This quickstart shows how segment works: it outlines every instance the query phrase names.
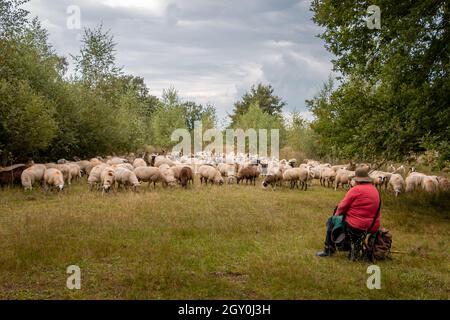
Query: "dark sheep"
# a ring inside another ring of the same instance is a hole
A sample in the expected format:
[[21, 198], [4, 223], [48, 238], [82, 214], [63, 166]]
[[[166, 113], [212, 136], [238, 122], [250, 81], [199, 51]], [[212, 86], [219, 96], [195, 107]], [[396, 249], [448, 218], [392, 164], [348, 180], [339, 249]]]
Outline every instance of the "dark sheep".
[[185, 188], [187, 188], [188, 183], [191, 182], [193, 186], [194, 180], [193, 176], [194, 178], [193, 172], [191, 168], [186, 166], [187, 167], [183, 167], [180, 172], [180, 178], [179, 176], [181, 186]]
[[24, 164], [17, 164], [4, 168], [3, 167], [0, 171], [0, 186], [15, 185], [20, 185], [21, 183], [21, 177], [22, 173], [28, 166]]
[[250, 165], [239, 169], [237, 176], [237, 183], [238, 185], [240, 181], [246, 179], [246, 183], [247, 185], [249, 180], [251, 184], [256, 185], [256, 179], [259, 177], [260, 173], [257, 166]]
[[270, 184], [272, 187], [272, 188], [280, 181], [280, 177], [275, 175], [269, 175], [267, 176], [266, 176], [262, 184], [264, 188], [267, 188]]

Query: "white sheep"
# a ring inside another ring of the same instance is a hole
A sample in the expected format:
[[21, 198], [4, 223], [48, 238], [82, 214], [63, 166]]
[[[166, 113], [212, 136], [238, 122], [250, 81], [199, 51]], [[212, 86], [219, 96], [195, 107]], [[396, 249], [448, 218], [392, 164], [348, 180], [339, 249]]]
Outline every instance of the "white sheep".
[[147, 167], [147, 164], [145, 160], [141, 158], [136, 158], [133, 162], [133, 168], [143, 167]]
[[161, 182], [165, 182], [165, 180], [163, 176], [160, 171], [160, 168], [154, 167], [145, 167], [141, 166], [134, 169], [134, 172], [136, 176], [140, 182], [149, 182], [148, 186], [149, 188], [152, 182], [154, 186], [156, 189], [156, 183]]
[[95, 166], [100, 165], [105, 163], [103, 162], [97, 158], [93, 158], [89, 160], [89, 164], [85, 169], [86, 174], [89, 176], [91, 171]]
[[429, 193], [433, 193], [437, 192], [439, 188], [439, 184], [438, 180], [436, 176], [426, 176], [424, 177], [423, 178], [421, 184], [423, 190]]
[[335, 184], [335, 190], [337, 190], [340, 184], [341, 186], [342, 184], [342, 188], [344, 188], [344, 185], [350, 186], [351, 180], [355, 175], [355, 171], [351, 171], [344, 169], [338, 169], [336, 173]]
[[450, 191], [450, 183], [448, 179], [448, 178], [442, 176], [438, 176], [440, 177], [437, 177], [439, 185], [439, 189], [444, 192], [446, 192]]
[[45, 170], [44, 177], [44, 187], [46, 191], [49, 185], [50, 188], [58, 188], [61, 192], [64, 188], [64, 180], [63, 175], [61, 171], [55, 168], [49, 168]]
[[154, 165], [155, 167], [159, 167], [164, 164], [166, 164], [170, 166], [171, 167], [175, 165], [173, 161], [170, 159], [164, 156], [157, 156], [154, 161]]
[[390, 180], [392, 173], [388, 172], [385, 172], [377, 170], [373, 170], [369, 172], [369, 176], [373, 179], [373, 184], [378, 188], [381, 190], [381, 188], [384, 184], [386, 190]]
[[165, 186], [169, 186], [171, 187], [176, 185], [177, 180], [175, 177], [175, 173], [174, 169], [170, 166], [167, 164], [165, 163], [160, 165], [159, 169], [163, 178], [163, 185]]
[[117, 167], [114, 172], [115, 180], [117, 182], [118, 186], [119, 187], [123, 186], [128, 187], [128, 186], [132, 187], [134, 191], [137, 191], [137, 189], [140, 185], [140, 184], [134, 172], [126, 168], [122, 167]]
[[75, 162], [80, 168], [80, 169], [83, 175], [84, 174], [88, 175], [88, 169], [91, 163], [90, 161], [85, 160], [81, 160], [76, 162]]
[[97, 165], [91, 170], [90, 171], [88, 179], [89, 190], [93, 191], [92, 190], [94, 187], [95, 186], [101, 182], [101, 174], [104, 169], [110, 166], [106, 165], [108, 164], [102, 163], [98, 165]]
[[201, 185], [204, 181], [207, 185], [208, 181], [209, 181], [214, 184], [217, 184], [222, 185], [224, 182], [223, 178], [219, 170], [218, 171], [215, 167], [208, 165], [202, 165], [198, 170], [200, 177]]
[[80, 166], [76, 163], [72, 162], [67, 164], [69, 166], [71, 178], [76, 179], [80, 179], [82, 175], [82, 171]]
[[123, 158], [115, 157], [110, 158], [112, 159], [107, 160], [106, 164], [107, 163], [109, 165], [121, 164], [129, 162], [128, 161], [128, 160]]
[[405, 181], [401, 175], [396, 173], [393, 173], [390, 178], [389, 183], [389, 185], [393, 190], [395, 194], [395, 196], [397, 196], [405, 190]]
[[333, 185], [336, 178], [337, 173], [331, 168], [329, 167], [325, 167], [321, 169], [320, 176], [320, 184], [323, 186], [331, 187]]
[[308, 183], [311, 182], [314, 177], [314, 173], [311, 171], [311, 167], [307, 167], [309, 168], [293, 168], [298, 171], [298, 175], [299, 181], [301, 185], [301, 189], [306, 191], [308, 186]]
[[115, 170], [111, 167], [105, 167], [101, 172], [100, 178], [101, 177], [102, 192], [109, 192], [114, 185], [115, 181]]
[[289, 168], [291, 169], [287, 169], [283, 174], [283, 181], [288, 182], [290, 185], [291, 190], [293, 188], [297, 185], [299, 178], [298, 172], [296, 169], [298, 168]]
[[219, 165], [218, 163], [217, 169], [219, 170], [223, 177], [225, 177], [236, 176], [238, 169], [237, 171], [238, 166], [237, 164], [221, 163]]
[[46, 169], [45, 165], [41, 164], [35, 164], [30, 167], [24, 170], [21, 175], [21, 183], [25, 190], [32, 190], [33, 183], [34, 184], [39, 182], [43, 182], [44, 176]]
[[346, 170], [346, 165], [333, 165], [335, 166], [331, 166], [331, 169], [335, 171], [336, 172], [339, 170]]
[[405, 182], [406, 185], [405, 192], [411, 192], [422, 186], [422, 182], [424, 177], [426, 177], [426, 175], [425, 174], [413, 171], [406, 177]]
[[71, 183], [71, 177], [72, 179], [71, 171], [70, 167], [66, 164], [47, 163], [45, 165], [48, 170], [49, 168], [58, 169], [63, 175], [65, 182], [66, 180], [69, 186]]
[[124, 163], [120, 164], [115, 164], [110, 166], [115, 169], [118, 168], [125, 168], [131, 171], [134, 171], [134, 166], [129, 163]]

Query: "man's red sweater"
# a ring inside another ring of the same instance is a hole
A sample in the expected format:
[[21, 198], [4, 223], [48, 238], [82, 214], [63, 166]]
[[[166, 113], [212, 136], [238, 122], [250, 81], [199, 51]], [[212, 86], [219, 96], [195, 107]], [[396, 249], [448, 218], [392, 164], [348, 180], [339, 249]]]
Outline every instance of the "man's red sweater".
[[[347, 213], [345, 221], [352, 227], [357, 229], [366, 231], [370, 226], [374, 218], [378, 208], [380, 199], [377, 189], [371, 184], [360, 184], [350, 189], [340, 203], [336, 212], [336, 215]], [[374, 232], [380, 227], [380, 221], [381, 211], [371, 231]]]

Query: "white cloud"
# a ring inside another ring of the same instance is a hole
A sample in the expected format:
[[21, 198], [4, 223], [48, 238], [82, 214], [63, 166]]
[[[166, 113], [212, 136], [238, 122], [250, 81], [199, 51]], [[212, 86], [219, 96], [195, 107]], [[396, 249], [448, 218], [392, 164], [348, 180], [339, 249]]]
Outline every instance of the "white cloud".
[[156, 16], [163, 16], [167, 5], [167, 1], [159, 0], [99, 0], [99, 3], [103, 5], [111, 8], [120, 10], [121, 9], [143, 10], [146, 14], [150, 14]]

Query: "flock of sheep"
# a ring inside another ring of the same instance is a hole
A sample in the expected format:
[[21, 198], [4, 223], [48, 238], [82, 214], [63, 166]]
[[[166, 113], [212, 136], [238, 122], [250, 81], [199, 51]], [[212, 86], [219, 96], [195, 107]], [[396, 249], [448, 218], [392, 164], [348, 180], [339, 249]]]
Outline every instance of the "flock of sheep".
[[25, 190], [31, 190], [35, 184], [41, 184], [45, 189], [52, 188], [63, 190], [65, 185], [70, 185], [73, 180], [79, 179], [85, 174], [90, 190], [101, 190], [105, 192], [119, 188], [131, 188], [136, 192], [143, 182], [156, 187], [157, 182], [166, 187], [178, 185], [187, 188], [189, 184], [193, 184], [195, 175], [199, 176], [201, 184], [238, 184], [243, 181], [255, 185], [259, 175], [263, 176], [262, 187], [275, 189], [287, 184], [290, 188], [300, 187], [305, 191], [315, 178], [323, 187], [352, 187], [356, 167], [360, 166], [366, 168], [375, 185], [379, 188], [392, 189], [396, 196], [403, 192], [410, 192], [420, 189], [430, 193], [450, 190], [450, 184], [448, 178], [441, 176], [430, 176], [417, 172], [412, 167], [407, 174], [404, 166], [397, 167], [389, 166], [388, 171], [372, 170], [369, 164], [347, 165], [333, 165], [312, 160], [306, 160], [298, 166], [296, 159], [286, 160], [280, 160], [247, 155], [223, 155], [219, 156], [200, 154], [195, 156], [170, 155], [166, 156], [158, 155], [149, 156], [145, 155], [141, 158], [136, 158], [132, 155], [125, 157], [118, 157], [96, 158], [71, 162], [61, 159], [57, 163], [33, 164], [24, 170], [21, 175], [21, 183]]

